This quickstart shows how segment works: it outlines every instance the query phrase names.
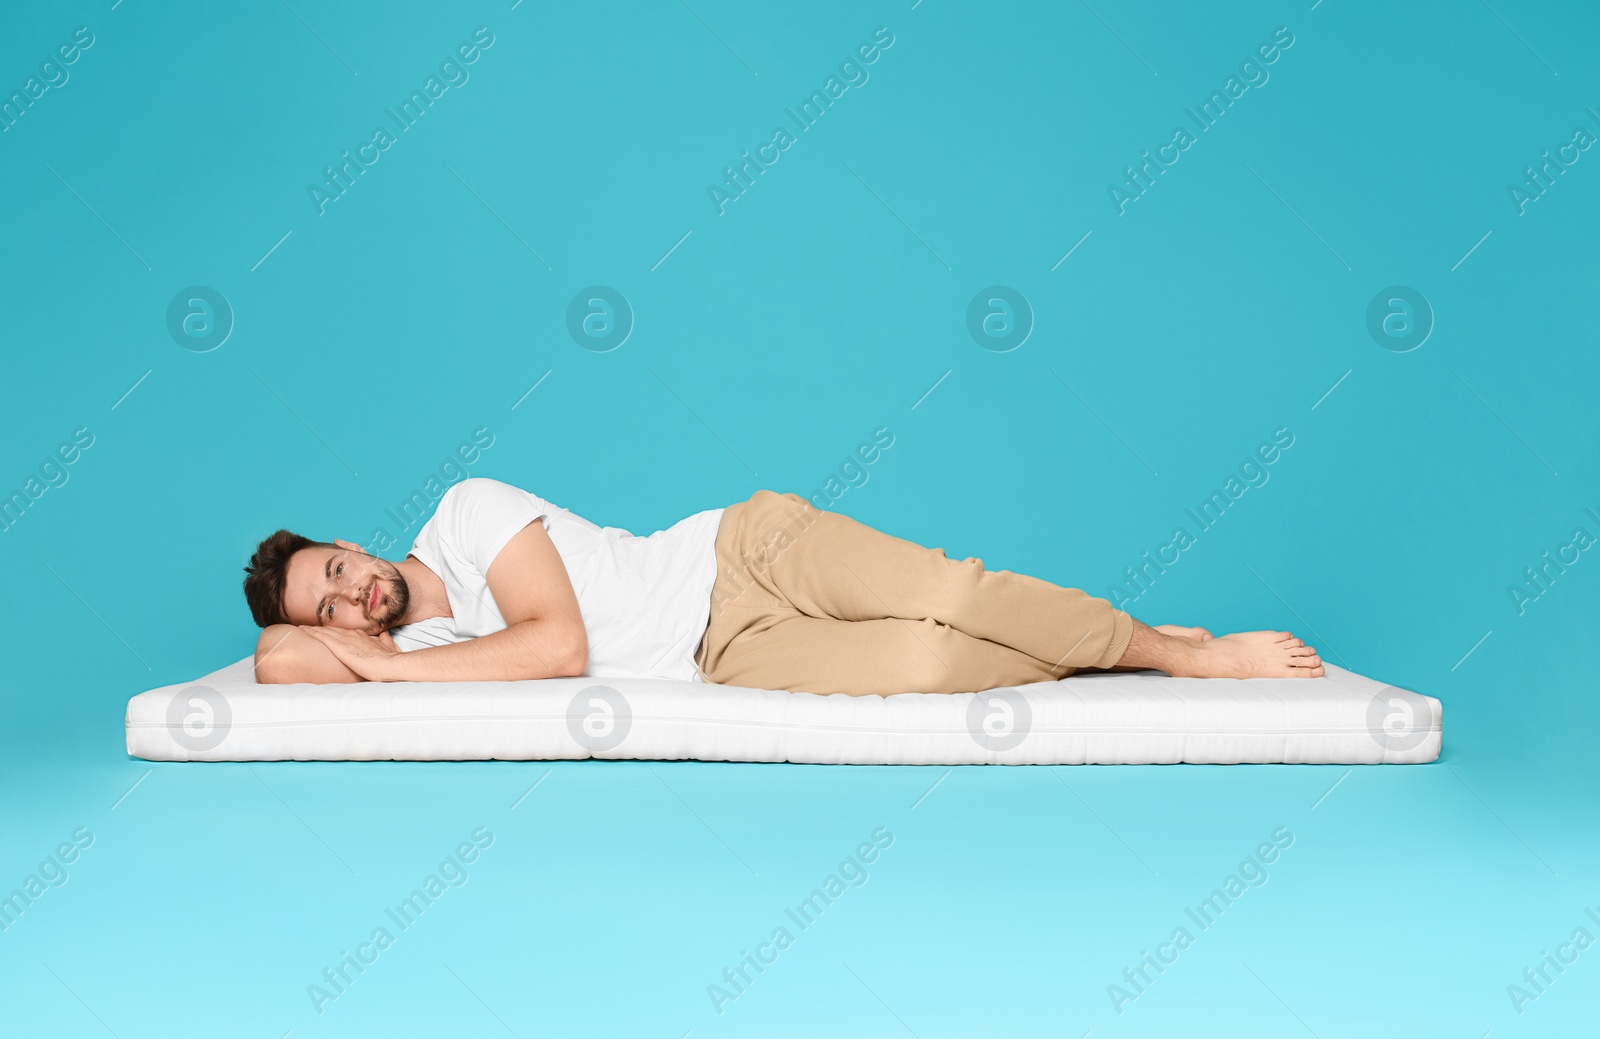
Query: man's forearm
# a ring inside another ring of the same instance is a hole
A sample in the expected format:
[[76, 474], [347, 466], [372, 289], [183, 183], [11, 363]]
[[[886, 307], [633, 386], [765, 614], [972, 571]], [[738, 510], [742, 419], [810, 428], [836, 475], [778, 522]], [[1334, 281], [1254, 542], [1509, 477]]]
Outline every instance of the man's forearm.
[[575, 651], [569, 634], [564, 627], [535, 620], [515, 624], [501, 631], [458, 643], [398, 653], [390, 656], [385, 668], [387, 681], [510, 681], [568, 676], [582, 672], [581, 653]]

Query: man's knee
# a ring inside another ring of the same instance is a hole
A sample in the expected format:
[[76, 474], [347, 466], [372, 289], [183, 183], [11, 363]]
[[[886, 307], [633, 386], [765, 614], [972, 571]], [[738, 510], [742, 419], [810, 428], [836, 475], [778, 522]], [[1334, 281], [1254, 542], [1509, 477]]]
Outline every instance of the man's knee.
[[806, 528], [813, 524], [821, 511], [801, 495], [791, 492], [778, 492], [763, 490], [758, 492], [750, 499], [750, 503], [762, 517], [760, 523], [761, 529], [772, 530], [782, 527], [789, 528], [793, 532]]

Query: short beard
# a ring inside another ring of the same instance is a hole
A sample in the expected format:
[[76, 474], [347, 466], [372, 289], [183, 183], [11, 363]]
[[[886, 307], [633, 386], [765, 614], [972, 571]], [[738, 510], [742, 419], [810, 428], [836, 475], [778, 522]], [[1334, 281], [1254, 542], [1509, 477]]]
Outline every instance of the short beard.
[[395, 564], [380, 559], [383, 568], [390, 572], [377, 575], [389, 581], [393, 587], [385, 593], [385, 616], [372, 618], [384, 632], [392, 627], [399, 626], [400, 619], [405, 615], [409, 605], [409, 589], [406, 581]]

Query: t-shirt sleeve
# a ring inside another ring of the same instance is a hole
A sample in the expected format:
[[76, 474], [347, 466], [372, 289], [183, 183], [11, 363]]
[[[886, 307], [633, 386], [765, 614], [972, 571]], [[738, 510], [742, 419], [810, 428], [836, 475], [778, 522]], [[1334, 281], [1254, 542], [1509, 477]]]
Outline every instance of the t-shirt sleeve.
[[518, 488], [500, 481], [479, 477], [463, 481], [450, 491], [450, 510], [444, 530], [454, 543], [457, 553], [481, 574], [485, 575], [499, 553], [511, 539], [529, 524], [548, 515], [548, 509], [543, 500]]
[[447, 645], [457, 640], [451, 639], [448, 624], [444, 618], [429, 618], [390, 629], [389, 634], [396, 647], [404, 653], [427, 647]]

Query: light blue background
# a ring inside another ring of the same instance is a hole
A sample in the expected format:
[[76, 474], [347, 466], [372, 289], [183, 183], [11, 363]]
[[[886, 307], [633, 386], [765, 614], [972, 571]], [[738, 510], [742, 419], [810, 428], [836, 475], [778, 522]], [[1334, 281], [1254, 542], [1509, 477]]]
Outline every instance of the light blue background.
[[[1521, 213], [1508, 188], [1581, 127], [1600, 135], [1593, 9], [1569, 4], [1177, 3], [552, 4], [118, 3], [11, 5], [0, 17], [0, 90], [15, 91], [81, 25], [96, 41], [0, 140], [4, 379], [0, 490], [16, 490], [82, 425], [95, 443], [0, 539], [5, 659], [0, 893], [18, 884], [79, 825], [96, 841], [0, 939], [0, 1031], [68, 1036], [692, 1035], [1537, 1036], [1593, 1027], [1600, 948], [1591, 948], [1519, 1016], [1506, 988], [1600, 907], [1595, 773], [1597, 569], [1589, 551], [1520, 614], [1507, 589], [1581, 527], [1600, 535], [1594, 313], [1600, 152], [1588, 152]], [[1445, 702], [1444, 756], [1425, 767], [871, 768], [679, 763], [158, 765], [126, 757], [121, 724], [126, 698], [239, 660], [256, 637], [238, 587], [249, 551], [276, 526], [361, 542], [479, 426], [496, 438], [471, 473], [520, 484], [594, 521], [645, 533], [764, 488], [812, 493], [881, 425], [897, 439], [834, 508], [897, 536], [1102, 594], [1281, 426], [1295, 445], [1129, 609], [1146, 622], [1295, 630], [1331, 661]], [[305, 989], [479, 825], [497, 839], [454, 888], [319, 1017]], [[896, 839], [853, 889], [719, 1017], [705, 991], [879, 825]], [[1280, 825], [1296, 840], [1253, 888], [1120, 1016], [1105, 990]], [[869, 73], [720, 216], [707, 189], [883, 25], [895, 36]], [[307, 190], [482, 25], [495, 44], [321, 216]], [[1283, 25], [1295, 43], [1121, 216], [1107, 191]], [[625, 294], [637, 323], [622, 348], [597, 354], [567, 334], [568, 301], [596, 283]], [[1437, 323], [1421, 348], [1394, 353], [1368, 334], [1367, 303], [1392, 284], [1423, 292]], [[167, 333], [168, 301], [192, 284], [225, 294], [236, 322], [221, 348], [196, 354]], [[969, 301], [993, 284], [1028, 298], [1036, 325], [1018, 350], [984, 350], [965, 328]]]

